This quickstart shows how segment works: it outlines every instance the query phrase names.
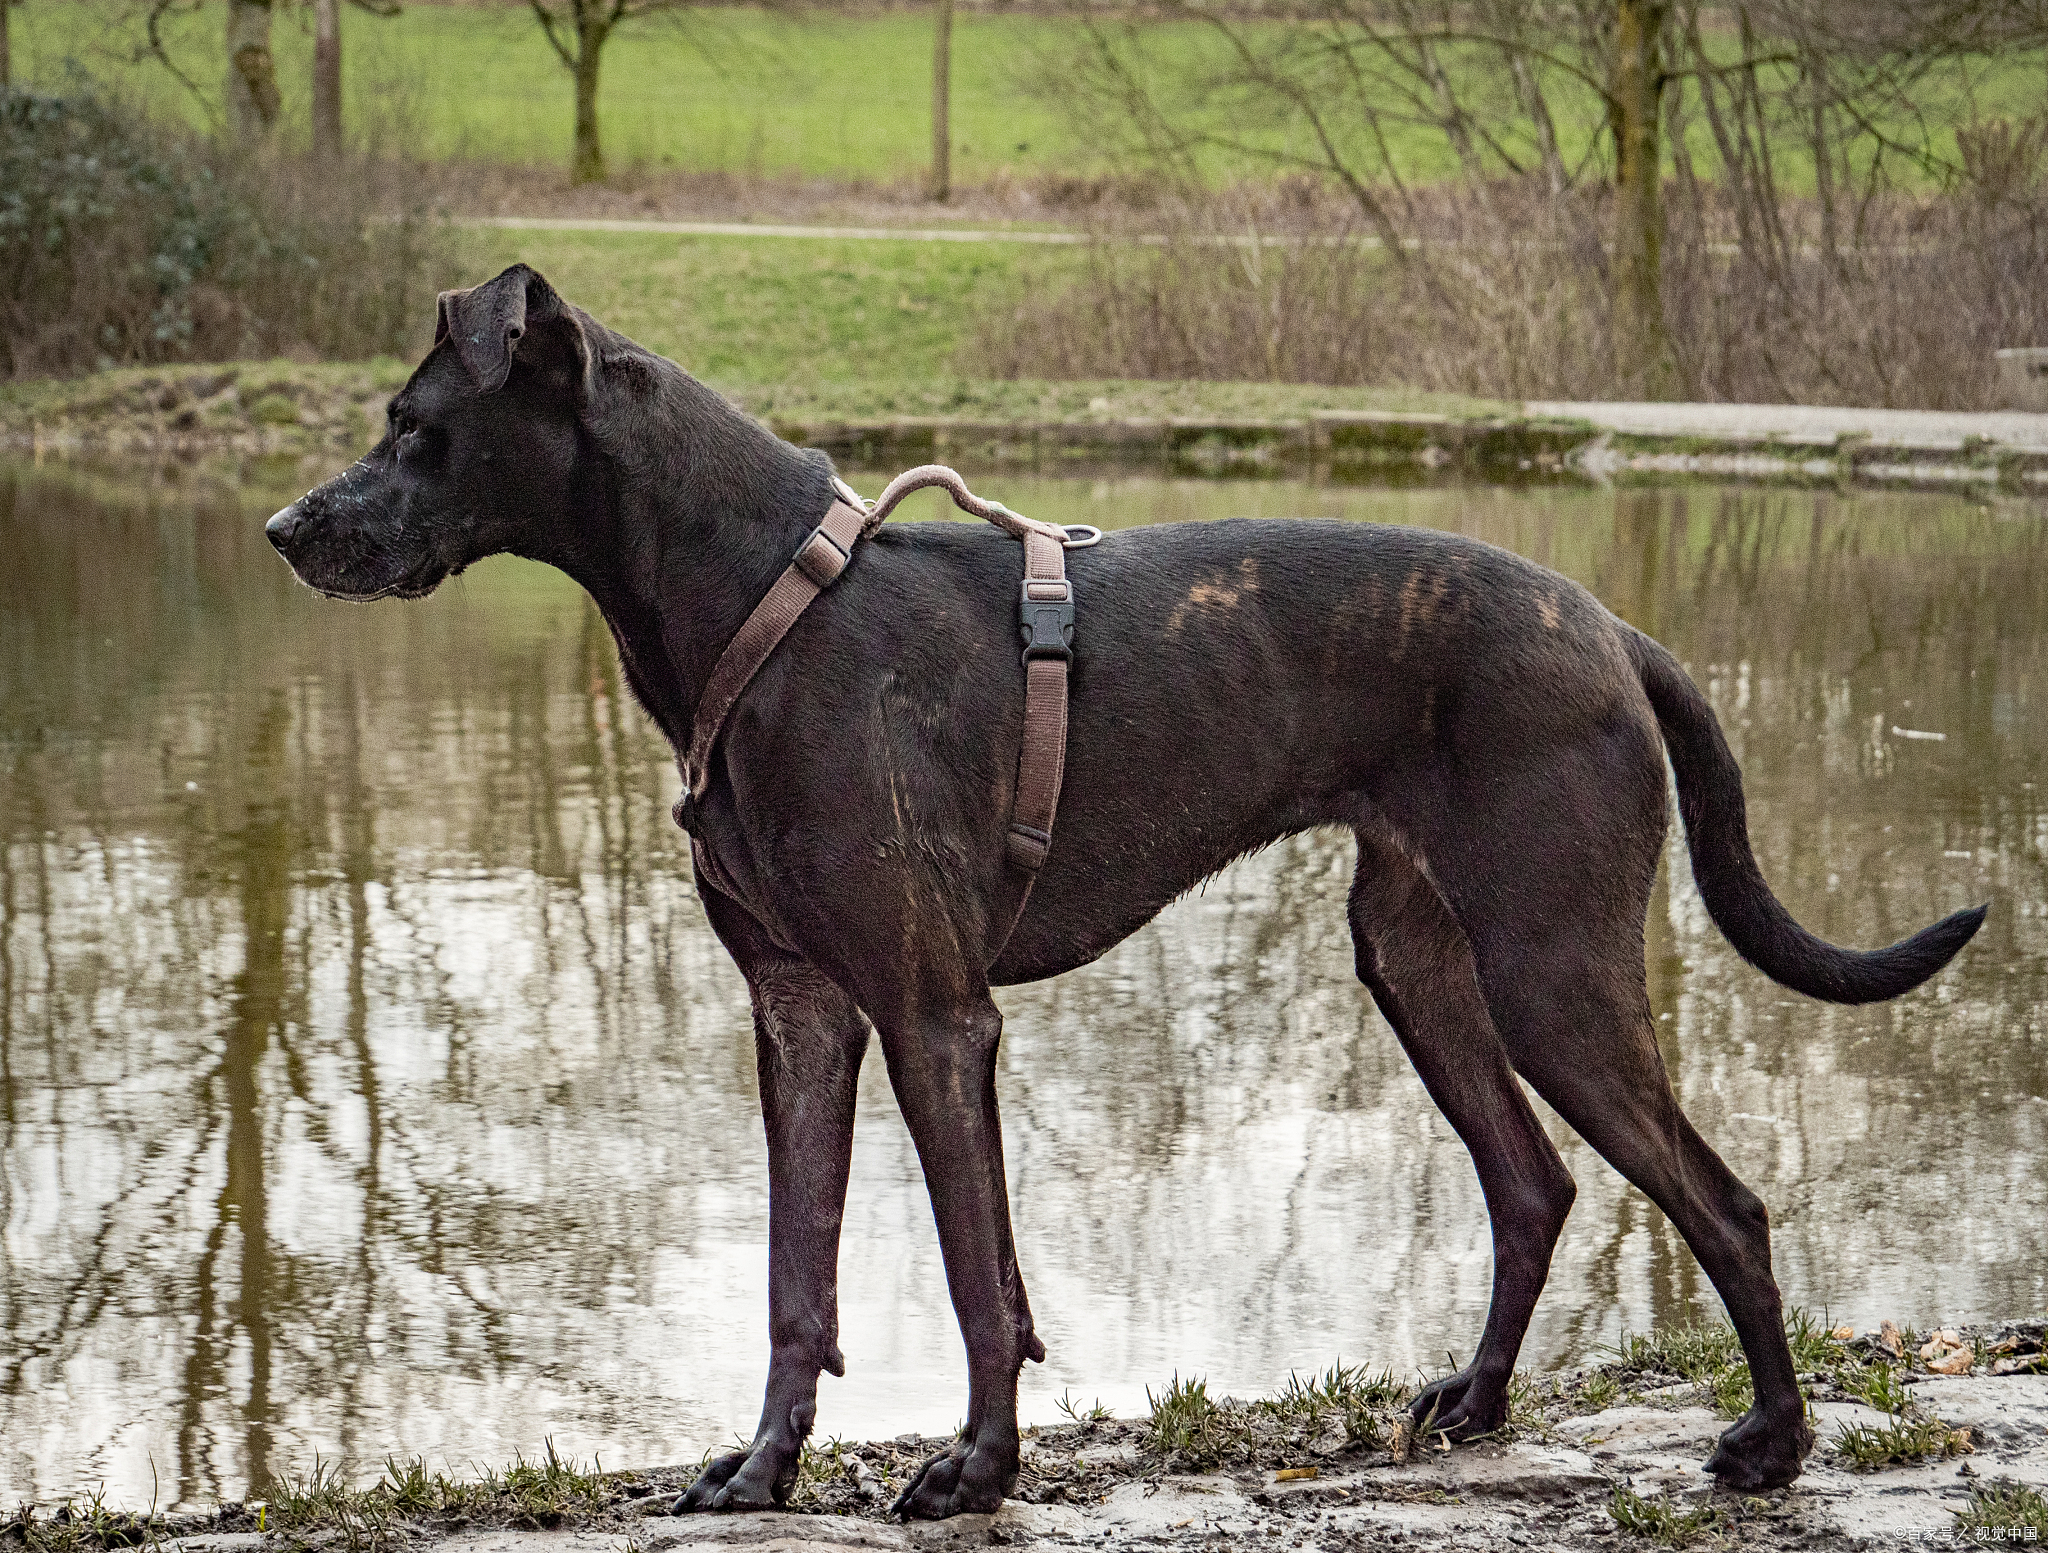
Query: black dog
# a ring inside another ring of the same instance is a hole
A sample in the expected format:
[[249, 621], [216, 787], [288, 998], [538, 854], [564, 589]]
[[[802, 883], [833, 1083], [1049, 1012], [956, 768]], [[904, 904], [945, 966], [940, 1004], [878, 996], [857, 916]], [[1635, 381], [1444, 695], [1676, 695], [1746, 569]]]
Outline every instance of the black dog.
[[[964, 1430], [897, 1502], [910, 1517], [995, 1509], [1018, 1470], [1017, 1372], [1042, 1354], [1013, 1250], [994, 1079], [1001, 1020], [989, 991], [1087, 964], [1229, 861], [1309, 826], [1349, 828], [1360, 853], [1349, 905], [1358, 973], [1476, 1163], [1495, 1243], [1492, 1305], [1475, 1359], [1416, 1399], [1416, 1418], [1459, 1439], [1503, 1424], [1511, 1370], [1576, 1188], [1517, 1084], [1518, 1073], [1678, 1226], [1727, 1305], [1751, 1367], [1755, 1405], [1723, 1435], [1707, 1469], [1743, 1491], [1791, 1482], [1811, 1445], [1771, 1270], [1766, 1212], [1680, 1113], [1658, 1054], [1644, 981], [1643, 922], [1667, 821], [1665, 751], [1673, 762], [1695, 877], [1713, 919], [1746, 959], [1788, 988], [1842, 1003], [1893, 998], [1935, 974], [1973, 934], [1983, 910], [1961, 912], [1884, 951], [1845, 952], [1805, 933], [1770, 892], [1751, 855], [1739, 773], [1708, 705], [1672, 657], [1567, 580], [1505, 552], [1454, 536], [1374, 525], [1242, 521], [1133, 529], [1070, 556], [1080, 606], [1064, 790], [1052, 849], [1016, 931], [996, 952], [1024, 884], [1004, 859], [1025, 681], [1016, 633], [1020, 546], [982, 525], [885, 526], [795, 626], [734, 710], [693, 823], [720, 879], [699, 882], [706, 913], [751, 986], [770, 1163], [770, 1378], [753, 1445], [713, 1462], [678, 1508], [768, 1506], [788, 1494], [823, 1370], [837, 1374], [836, 1262], [859, 1071], [872, 1021], [928, 1183], [972, 1379]], [[603, 328], [520, 265], [480, 288], [443, 295], [437, 344], [390, 406], [387, 435], [359, 463], [269, 520], [268, 535], [305, 582], [336, 598], [420, 597], [473, 561], [505, 551], [554, 564], [590, 591], [612, 627], [632, 690], [680, 752], [712, 663], [834, 499], [829, 460], [783, 443], [673, 365]]]

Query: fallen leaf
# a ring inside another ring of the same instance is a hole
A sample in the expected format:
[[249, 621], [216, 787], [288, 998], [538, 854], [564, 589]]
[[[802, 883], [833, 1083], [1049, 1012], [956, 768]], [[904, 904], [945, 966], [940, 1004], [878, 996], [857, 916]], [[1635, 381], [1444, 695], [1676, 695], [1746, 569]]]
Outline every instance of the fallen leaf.
[[1306, 1466], [1279, 1469], [1275, 1473], [1275, 1481], [1289, 1481], [1313, 1479], [1318, 1476], [1319, 1468], [1315, 1466]]
[[1895, 1357], [1904, 1357], [1904, 1344], [1902, 1335], [1895, 1323], [1888, 1319], [1882, 1323], [1877, 1339], [1878, 1345]]
[[1404, 1415], [1396, 1421], [1392, 1438], [1388, 1444], [1394, 1461], [1398, 1464], [1405, 1464], [1409, 1461], [1414, 1439], [1414, 1428], [1411, 1420]]
[[1856, 1335], [1855, 1328], [1847, 1324], [1833, 1329], [1830, 1335], [1833, 1340], [1841, 1342], [1847, 1342], [1853, 1340]]
[[1930, 1360], [1926, 1366], [1931, 1373], [1945, 1375], [1954, 1375], [1966, 1373], [1974, 1366], [1976, 1356], [1973, 1349], [1964, 1346], [1942, 1357]]

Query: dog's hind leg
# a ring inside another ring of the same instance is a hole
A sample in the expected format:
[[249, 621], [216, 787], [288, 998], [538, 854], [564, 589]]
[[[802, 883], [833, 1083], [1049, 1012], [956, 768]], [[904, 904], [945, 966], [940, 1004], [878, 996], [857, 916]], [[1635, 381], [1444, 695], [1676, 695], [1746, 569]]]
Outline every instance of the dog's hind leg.
[[1516, 1068], [1565, 1121], [1670, 1218], [1721, 1295], [1747, 1355], [1757, 1402], [1723, 1437], [1708, 1466], [1729, 1487], [1750, 1492], [1791, 1482], [1812, 1442], [1783, 1327], [1765, 1207], [1699, 1136], [1678, 1106], [1659, 1050], [1645, 984], [1643, 927], [1666, 821], [1664, 765], [1645, 719], [1610, 723], [1605, 741], [1581, 741], [1559, 756], [1511, 773], [1494, 772], [1459, 796], [1456, 823], [1436, 823], [1432, 859], [1477, 954], [1481, 984]]
[[1640, 932], [1606, 934], [1608, 953], [1599, 953], [1582, 914], [1570, 932], [1548, 932], [1534, 921], [1490, 930], [1474, 925], [1486, 985], [1520, 1073], [1577, 1132], [1673, 1221], [1719, 1293], [1741, 1340], [1751, 1373], [1756, 1403], [1723, 1436], [1707, 1466], [1729, 1489], [1756, 1491], [1791, 1483], [1812, 1443], [1784, 1330], [1780, 1295], [1772, 1274], [1768, 1216], [1764, 1205], [1701, 1138], [1679, 1107], [1659, 1052], [1642, 979]]
[[1377, 821], [1358, 829], [1359, 861], [1348, 907], [1359, 975], [1399, 1038], [1428, 1091], [1470, 1152], [1486, 1199], [1492, 1229], [1494, 1277], [1489, 1313], [1478, 1350], [1468, 1367], [1423, 1389], [1413, 1406], [1418, 1425], [1462, 1440], [1490, 1432], [1506, 1422], [1509, 1380], [1556, 1241], [1576, 1193], [1572, 1179], [1522, 1091], [1479, 986], [1473, 953], [1464, 933], [1423, 864]]
[[849, 1168], [858, 1075], [868, 1039], [868, 1024], [850, 996], [810, 964], [776, 949], [747, 915], [710, 888], [701, 891], [708, 916], [747, 977], [753, 1007], [760, 1095], [767, 1135], [770, 1183], [770, 1368], [761, 1420], [749, 1447], [714, 1459], [673, 1506], [673, 1512], [767, 1507], [785, 1500], [796, 1479], [801, 1447], [815, 1420], [819, 1372], [845, 1373], [837, 1341], [836, 1265]]
[[1025, 1358], [1043, 1359], [1017, 1264], [1008, 1207], [995, 1079], [1002, 1016], [985, 992], [876, 1018], [890, 1079], [918, 1153], [933, 1205], [949, 1288], [968, 1353], [970, 1392], [966, 1422], [952, 1447], [924, 1464], [893, 1506], [908, 1519], [937, 1519], [965, 1512], [993, 1512], [1014, 1486], [1020, 1450], [1016, 1407], [1018, 1373]]

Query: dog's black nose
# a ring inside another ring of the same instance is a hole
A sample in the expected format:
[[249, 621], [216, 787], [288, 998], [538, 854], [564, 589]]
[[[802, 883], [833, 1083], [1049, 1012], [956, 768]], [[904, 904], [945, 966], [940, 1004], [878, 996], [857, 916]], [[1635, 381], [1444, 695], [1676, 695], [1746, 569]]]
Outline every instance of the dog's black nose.
[[295, 502], [276, 513], [266, 522], [265, 531], [272, 545], [281, 552], [285, 550], [301, 522], [303, 515], [301, 504]]

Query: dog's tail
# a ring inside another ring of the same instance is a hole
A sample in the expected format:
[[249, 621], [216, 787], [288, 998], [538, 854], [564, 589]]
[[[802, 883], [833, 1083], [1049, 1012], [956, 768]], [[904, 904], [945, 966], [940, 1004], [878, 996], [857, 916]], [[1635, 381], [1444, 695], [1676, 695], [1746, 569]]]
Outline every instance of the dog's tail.
[[1892, 998], [1920, 985], [1949, 962], [1977, 930], [1986, 912], [1983, 906], [1960, 911], [1887, 948], [1860, 952], [1832, 946], [1801, 927], [1774, 895], [1757, 866], [1749, 840], [1740, 771], [1708, 702], [1674, 658], [1659, 644], [1631, 628], [1626, 635], [1639, 678], [1658, 719], [1673, 764], [1694, 879], [1713, 921], [1746, 960], [1777, 982], [1806, 995], [1836, 1003], [1859, 1004]]

